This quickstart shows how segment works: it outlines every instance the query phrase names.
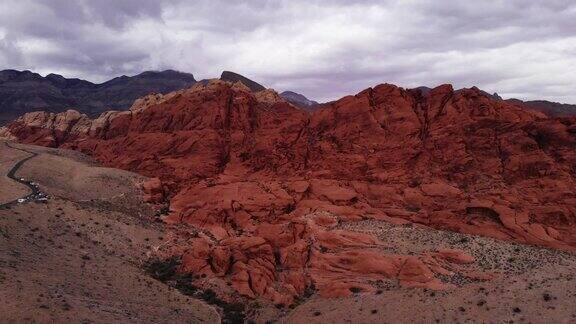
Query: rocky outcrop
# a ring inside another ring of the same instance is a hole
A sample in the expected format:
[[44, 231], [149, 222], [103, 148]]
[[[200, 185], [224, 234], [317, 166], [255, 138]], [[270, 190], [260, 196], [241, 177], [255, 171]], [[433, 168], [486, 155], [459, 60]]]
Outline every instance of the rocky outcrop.
[[165, 192], [161, 180], [158, 178], [152, 178], [142, 184], [142, 189], [145, 194], [144, 201], [151, 203], [160, 203], [164, 201], [165, 197]]
[[467, 273], [459, 264], [474, 262], [473, 258], [459, 251], [431, 251], [418, 256], [390, 255], [380, 251], [386, 245], [369, 235], [335, 229], [339, 220], [332, 215], [324, 212], [308, 214], [304, 217], [293, 218], [290, 222], [266, 223], [258, 224], [249, 230], [253, 235], [227, 236], [217, 240], [205, 235], [191, 239], [184, 245], [188, 247], [183, 254], [183, 271], [220, 278], [226, 281], [242, 295], [253, 297], [261, 296], [269, 299], [278, 304], [290, 305], [294, 300], [294, 296], [302, 295], [313, 286], [323, 297], [336, 297], [349, 296], [354, 292], [373, 291], [373, 287], [367, 284], [371, 280], [386, 278], [393, 278], [399, 280], [401, 284], [408, 286], [428, 287], [434, 289], [446, 289], [450, 287], [436, 278], [437, 274], [454, 271], [466, 277]]
[[75, 110], [68, 110], [58, 114], [41, 111], [26, 114], [10, 127], [6, 127], [5, 133], [10, 133], [9, 136], [16, 138], [26, 137], [28, 142], [51, 147], [56, 147], [63, 143], [66, 139], [75, 138], [82, 136], [88, 136], [93, 121], [86, 116]]
[[11, 132], [7, 127], [0, 127], [0, 140], [16, 141], [18, 140]]
[[266, 90], [266, 88], [260, 84], [239, 74], [229, 71], [224, 71], [221, 75], [220, 80], [233, 83], [239, 82], [243, 84], [248, 87], [251, 91], [256, 92], [262, 91]]
[[8, 125], [9, 133], [23, 142], [75, 149], [92, 155], [105, 165], [135, 171], [158, 180], [147, 189], [150, 201], [158, 200], [159, 189], [170, 201], [170, 214], [165, 219], [166, 223], [190, 225], [196, 235], [178, 235], [171, 252], [183, 258], [182, 271], [203, 274], [228, 283], [244, 296], [263, 296], [278, 303], [288, 303], [314, 285], [325, 296], [339, 296], [370, 289], [369, 281], [381, 278], [395, 278], [405, 285], [438, 289], [447, 288], [436, 278], [456, 273], [482, 278], [490, 277], [466, 271], [474, 259], [458, 251], [432, 250], [411, 256], [384, 253], [380, 242], [370, 235], [345, 231], [340, 224], [365, 219], [375, 219], [398, 223], [416, 223], [437, 228], [568, 250], [576, 251], [576, 119], [553, 119], [500, 100], [495, 100], [477, 88], [454, 91], [449, 84], [424, 91], [420, 89], [406, 90], [386, 83], [325, 105], [311, 114], [301, 111], [270, 92], [261, 97], [242, 84], [219, 81], [212, 81], [163, 97], [155, 96], [141, 101], [129, 112], [105, 114], [92, 121], [79, 114], [26, 116]]

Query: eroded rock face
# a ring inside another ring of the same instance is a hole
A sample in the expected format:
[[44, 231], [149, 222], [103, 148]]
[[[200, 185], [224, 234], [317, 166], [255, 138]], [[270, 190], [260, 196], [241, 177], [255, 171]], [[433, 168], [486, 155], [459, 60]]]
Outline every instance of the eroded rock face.
[[309, 287], [314, 286], [323, 297], [336, 297], [349, 296], [352, 292], [371, 291], [375, 289], [367, 282], [385, 278], [397, 278], [402, 285], [442, 289], [450, 288], [435, 277], [439, 274], [451, 274], [455, 271], [467, 277], [468, 273], [460, 264], [474, 262], [473, 258], [459, 251], [447, 251], [431, 252], [416, 256], [392, 255], [381, 252], [385, 245], [370, 235], [339, 230], [335, 227], [339, 220], [329, 213], [321, 212], [272, 223], [263, 223], [246, 227], [250, 235], [229, 235], [217, 238], [206, 235], [188, 240], [184, 246], [189, 247], [183, 251], [183, 271], [197, 274], [217, 277], [226, 281], [240, 294], [250, 297], [264, 296], [277, 304], [291, 304], [296, 296], [304, 294]]
[[0, 139], [5, 140], [9, 140], [11, 141], [18, 140], [11, 132], [9, 128], [5, 127], [0, 127]]
[[68, 110], [64, 112], [55, 114], [43, 111], [28, 113], [6, 127], [5, 133], [9, 133], [13, 137], [19, 139], [23, 142], [52, 147], [56, 147], [62, 144], [69, 139], [87, 136], [93, 121], [85, 115], [73, 110]]
[[142, 184], [142, 189], [145, 195], [143, 200], [150, 203], [161, 203], [165, 198], [165, 191], [162, 184], [161, 180], [158, 178], [152, 178]]
[[[407, 90], [386, 84], [374, 87], [324, 106], [311, 114], [300, 111], [277, 97], [274, 92], [253, 93], [244, 86], [221, 81], [214, 81], [172, 94], [143, 100], [130, 112], [105, 114], [93, 121], [78, 115], [28, 115], [8, 125], [9, 134], [24, 142], [75, 149], [92, 155], [106, 165], [135, 171], [157, 179], [171, 203], [171, 214], [164, 220], [169, 223], [186, 223], [199, 230], [201, 235], [183, 240], [172, 252], [183, 256], [183, 270], [219, 278], [245, 296], [263, 296], [278, 303], [289, 303], [313, 284], [325, 296], [343, 296], [354, 290], [369, 290], [368, 281], [380, 278], [396, 278], [406, 285], [434, 288], [446, 288], [437, 278], [438, 274], [467, 273], [466, 267], [475, 260], [459, 251], [432, 251], [416, 256], [389, 255], [381, 251], [381, 242], [368, 235], [343, 231], [337, 224], [369, 218], [401, 223], [413, 222], [433, 227], [568, 250], [576, 249], [576, 150], [575, 119], [551, 119], [503, 101], [495, 101], [476, 88], [455, 91], [446, 84], [429, 91]], [[156, 200], [158, 185], [150, 184], [150, 201]], [[476, 273], [476, 278], [488, 278]]]

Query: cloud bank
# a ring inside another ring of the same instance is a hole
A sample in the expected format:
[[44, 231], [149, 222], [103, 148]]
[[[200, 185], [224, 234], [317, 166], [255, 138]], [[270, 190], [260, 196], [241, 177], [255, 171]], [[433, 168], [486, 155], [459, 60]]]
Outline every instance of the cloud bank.
[[145, 70], [173, 69], [193, 73], [197, 79], [217, 77], [222, 70], [232, 70], [278, 90], [293, 90], [322, 101], [335, 99], [379, 83], [393, 83], [404, 87], [429, 86], [452, 82], [456, 88], [476, 86], [490, 92], [497, 92], [505, 98], [540, 99], [576, 103], [576, 93], [573, 89], [576, 79], [576, 5], [573, 1], [501, 0], [458, 1], [416, 0], [349, 1], [341, 0], [256, 0], [250, 1], [198, 0], [194, 1], [176, 0], [0, 0], [0, 69], [29, 69], [43, 74], [54, 73], [96, 81], [102, 81], [122, 74], [133, 75]]

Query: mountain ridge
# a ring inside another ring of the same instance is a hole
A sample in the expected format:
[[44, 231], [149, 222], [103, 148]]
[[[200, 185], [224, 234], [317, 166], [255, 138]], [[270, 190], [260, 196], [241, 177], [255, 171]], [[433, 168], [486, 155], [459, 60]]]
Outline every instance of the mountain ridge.
[[[210, 80], [197, 81], [192, 74], [173, 70], [155, 71], [146, 71], [134, 76], [120, 76], [101, 83], [95, 83], [77, 78], [66, 78], [59, 74], [51, 73], [43, 77], [39, 74], [28, 70], [22, 71], [8, 69], [0, 72], [0, 126], [26, 113], [39, 110], [51, 112], [61, 112], [70, 109], [74, 109], [89, 116], [94, 117], [108, 110], [118, 110], [123, 111], [129, 109], [136, 99], [154, 93], [165, 94], [187, 88], [198, 82], [206, 85]], [[576, 105], [564, 104], [542, 100], [524, 101], [517, 99], [503, 99], [496, 93], [492, 94], [482, 91], [488, 96], [495, 100], [504, 100], [510, 103], [526, 107], [532, 110], [539, 111], [551, 117], [567, 117], [576, 115]], [[300, 94], [292, 91], [287, 90], [278, 94], [281, 98], [301, 109], [309, 112], [319, 108], [323, 105]], [[240, 82], [254, 92], [263, 91], [267, 88], [257, 82], [237, 73], [229, 71], [223, 71], [219, 80], [234, 82]], [[414, 89], [420, 90], [424, 94], [428, 93], [432, 88], [423, 86]]]
[[[435, 250], [413, 255], [386, 253], [374, 248], [380, 242], [369, 234], [346, 231], [346, 225], [361, 221], [382, 220], [396, 224], [413, 224], [576, 252], [576, 150], [576, 118], [556, 119], [495, 98], [476, 88], [454, 90], [451, 85], [441, 85], [424, 93], [421, 89], [406, 89], [383, 83], [327, 104], [309, 114], [282, 100], [274, 100], [237, 83], [215, 80], [164, 96], [143, 98], [131, 112], [108, 112], [93, 120], [74, 111], [58, 114], [42, 112], [28, 114], [0, 130], [1, 134], [24, 143], [72, 149], [87, 153], [106, 166], [129, 170], [155, 179], [145, 186], [148, 202], [169, 202], [169, 214], [162, 220], [168, 224], [186, 224], [199, 233], [168, 242], [166, 248], [183, 261], [178, 271], [204, 275], [222, 284], [221, 293], [235, 292], [248, 298], [260, 297], [288, 306], [313, 286], [324, 297], [350, 296], [355, 291], [375, 291], [370, 281], [387, 278], [397, 280], [403, 286], [442, 289], [447, 287], [438, 277], [450, 273], [490, 280], [490, 274], [472, 272], [447, 262]], [[475, 258], [453, 251], [448, 254], [458, 262], [472, 263]]]
[[513, 98], [511, 99], [507, 99], [506, 101], [516, 104], [522, 105], [529, 108], [533, 110], [539, 111], [551, 117], [568, 117], [576, 115], [576, 105], [556, 102], [545, 100], [531, 100], [525, 101], [518, 99]]
[[321, 104], [317, 102], [309, 99], [305, 96], [301, 94], [291, 91], [283, 91], [283, 92], [279, 94], [282, 98], [295, 105], [296, 106], [308, 111], [312, 111], [320, 105]]
[[59, 112], [74, 108], [90, 116], [96, 116], [107, 110], [126, 110], [132, 105], [133, 101], [150, 93], [167, 93], [193, 85], [196, 81], [193, 75], [172, 70], [158, 71], [147, 71], [131, 77], [127, 76], [117, 77], [99, 84], [76, 78], [66, 78], [60, 75], [52, 73], [44, 77], [31, 71], [3, 70], [0, 74], [0, 125], [1, 125], [26, 113], [38, 110], [44, 110], [52, 112]]
[[[129, 109], [136, 99], [155, 93], [164, 94], [187, 88], [198, 82], [205, 85], [210, 79], [197, 81], [192, 74], [174, 70], [152, 71], [146, 71], [133, 76], [122, 75], [100, 83], [95, 83], [77, 78], [67, 78], [59, 74], [51, 73], [44, 77], [37, 73], [27, 70], [21, 71], [8, 69], [0, 72], [0, 126], [5, 124], [29, 112], [36, 111], [44, 111], [57, 113], [72, 109], [76, 110], [91, 117], [95, 117], [109, 110], [115, 110], [124, 111]], [[255, 92], [264, 91], [266, 87], [244, 76], [234, 72], [224, 71], [219, 80], [234, 82], [240, 82]], [[286, 91], [290, 95], [280, 94], [284, 99], [298, 107], [309, 110], [318, 104], [299, 94], [290, 91]]]

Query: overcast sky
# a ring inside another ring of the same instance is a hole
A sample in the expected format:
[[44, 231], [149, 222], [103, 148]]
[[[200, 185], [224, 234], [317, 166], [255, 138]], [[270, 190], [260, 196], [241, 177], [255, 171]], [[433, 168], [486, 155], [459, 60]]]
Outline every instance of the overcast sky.
[[429, 86], [452, 82], [456, 88], [476, 86], [490, 92], [497, 92], [506, 98], [539, 99], [576, 103], [576, 0], [483, 0], [467, 1], [445, 0], [325, 0], [272, 0], [268, 1], [180, 0], [0, 0], [0, 68], [29, 69], [44, 75], [52, 72], [99, 82], [122, 74], [133, 75], [145, 70], [173, 69], [193, 73], [197, 79], [217, 77], [224, 70], [232, 70], [278, 90], [294, 90], [316, 100], [331, 100], [386, 81], [404, 87]]

